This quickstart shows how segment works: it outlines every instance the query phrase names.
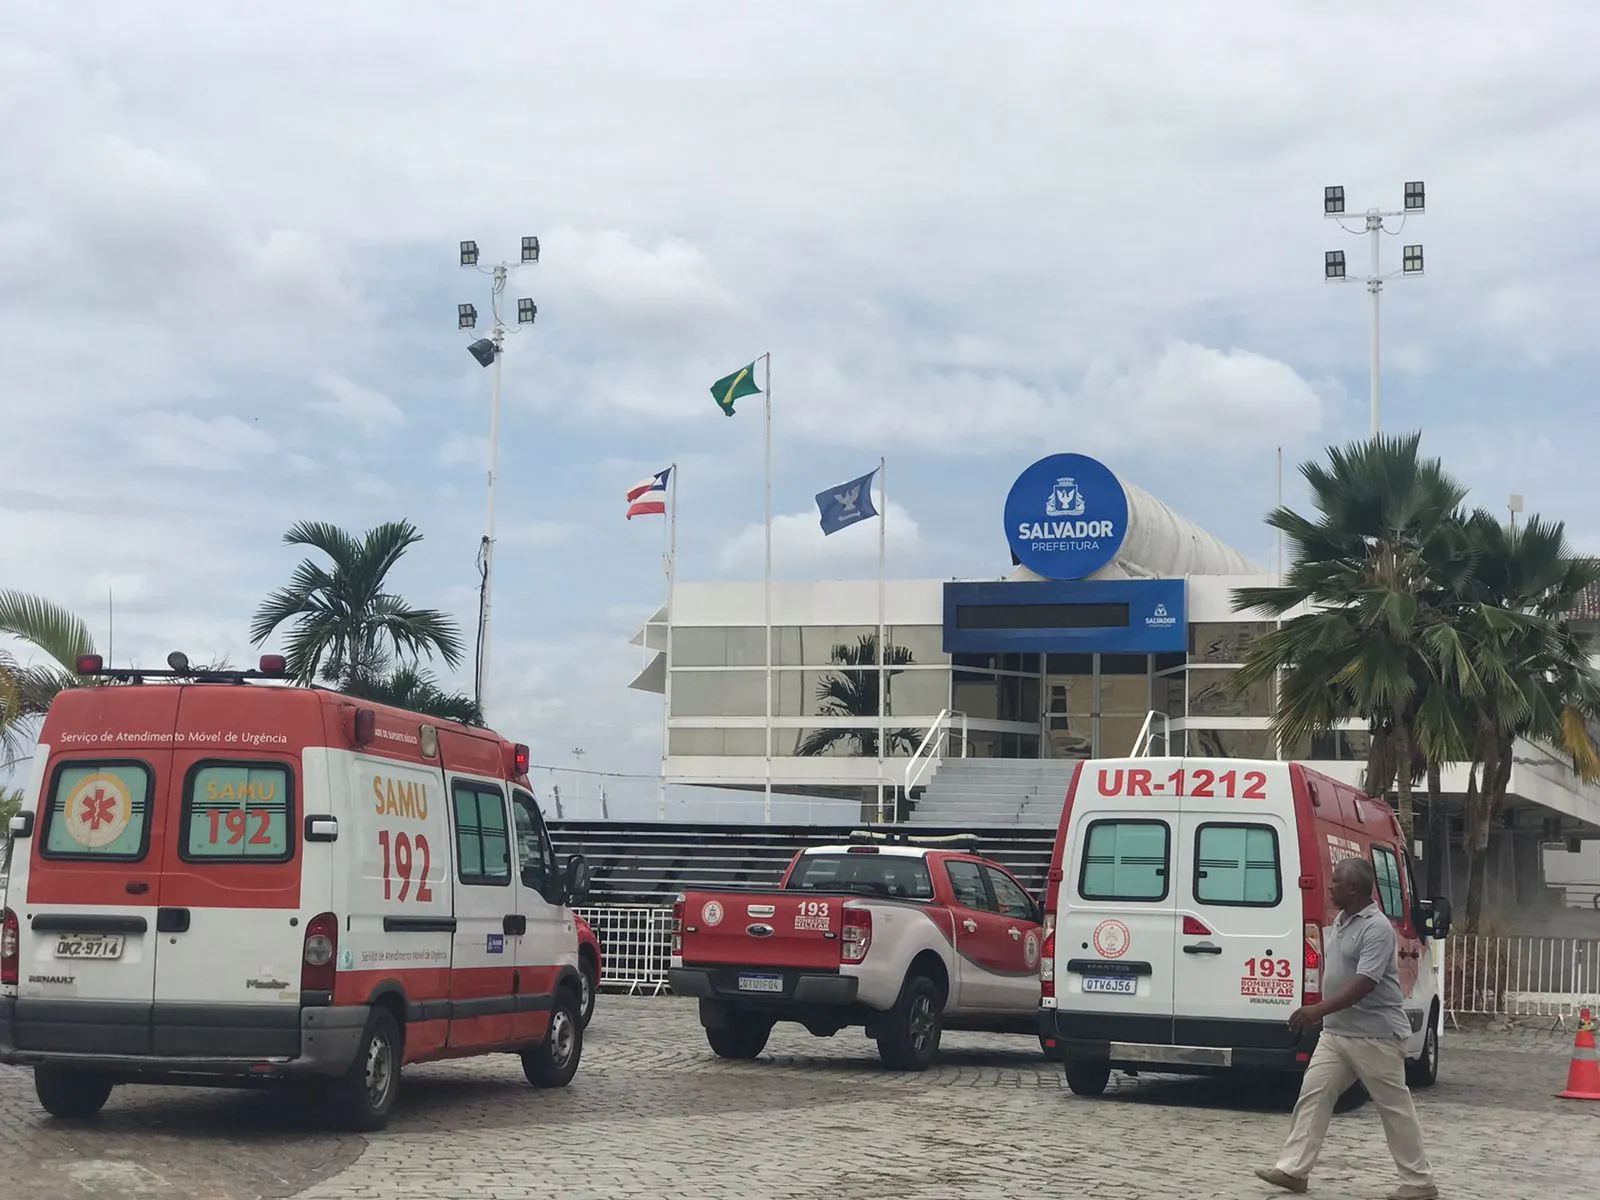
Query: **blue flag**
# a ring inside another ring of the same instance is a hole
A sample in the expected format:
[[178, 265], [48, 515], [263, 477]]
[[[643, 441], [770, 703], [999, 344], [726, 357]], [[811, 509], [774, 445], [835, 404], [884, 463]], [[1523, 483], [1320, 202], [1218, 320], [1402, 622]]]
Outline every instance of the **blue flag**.
[[858, 478], [816, 494], [815, 500], [819, 508], [821, 528], [826, 536], [843, 528], [879, 515], [872, 501], [871, 482], [877, 472], [875, 470]]

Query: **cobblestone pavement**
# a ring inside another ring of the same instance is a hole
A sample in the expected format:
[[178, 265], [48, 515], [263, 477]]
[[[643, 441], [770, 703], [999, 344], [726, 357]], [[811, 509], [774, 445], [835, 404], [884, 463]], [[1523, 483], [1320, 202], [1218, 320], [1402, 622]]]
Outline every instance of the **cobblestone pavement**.
[[[884, 1073], [871, 1042], [851, 1029], [827, 1041], [781, 1025], [762, 1060], [751, 1064], [721, 1063], [706, 1048], [692, 1001], [602, 996], [578, 1078], [565, 1092], [535, 1093], [508, 1056], [408, 1070], [390, 1129], [366, 1139], [322, 1133], [289, 1096], [201, 1090], [119, 1088], [100, 1120], [81, 1124], [53, 1121], [38, 1111], [28, 1074], [0, 1067], [0, 1196], [79, 1200], [153, 1196], [237, 1200], [297, 1196], [310, 1200], [710, 1198], [865, 1200], [882, 1195], [950, 1199], [1082, 1195], [1104, 1200], [1260, 1198], [1276, 1194], [1250, 1177], [1250, 1167], [1272, 1160], [1287, 1126], [1283, 1107], [1227, 1081], [1158, 1077], [1118, 1078], [1106, 1099], [1076, 1099], [1029, 1039], [947, 1034], [942, 1066], [921, 1076]], [[1594, 1196], [1600, 1103], [1560, 1101], [1572, 1034], [1524, 1028], [1500, 1033], [1451, 1033], [1439, 1086], [1417, 1096], [1425, 1131], [1445, 1197], [1556, 1200]], [[1311, 1194], [1344, 1199], [1383, 1195], [1394, 1182], [1376, 1118], [1369, 1106], [1335, 1119]]]

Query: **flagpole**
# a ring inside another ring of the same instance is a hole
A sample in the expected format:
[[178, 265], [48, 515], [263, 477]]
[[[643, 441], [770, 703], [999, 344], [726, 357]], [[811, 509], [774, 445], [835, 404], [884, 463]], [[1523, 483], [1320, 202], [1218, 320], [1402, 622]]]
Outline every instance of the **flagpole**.
[[888, 698], [888, 681], [885, 630], [885, 575], [887, 500], [886, 493], [886, 459], [881, 456], [878, 472], [879, 489], [878, 590], [878, 619], [877, 652], [879, 675], [878, 732], [877, 740], [878, 758], [878, 818], [881, 824], [884, 820], [884, 778], [886, 754], [885, 735]]
[[671, 685], [673, 661], [672, 648], [672, 636], [675, 582], [675, 555], [678, 488], [678, 464], [674, 461], [670, 467], [670, 486], [668, 532], [668, 549], [665, 561], [666, 583], [664, 685], [664, 694], [661, 773], [658, 798], [658, 820], [666, 820], [667, 761], [669, 754], [670, 717], [672, 689]]
[[771, 448], [772, 414], [771, 397], [771, 356], [769, 351], [762, 356], [765, 363], [764, 416], [765, 507], [764, 625], [765, 629], [765, 760], [764, 821], [769, 824], [772, 819], [772, 743], [773, 731], [772, 686], [772, 507]]

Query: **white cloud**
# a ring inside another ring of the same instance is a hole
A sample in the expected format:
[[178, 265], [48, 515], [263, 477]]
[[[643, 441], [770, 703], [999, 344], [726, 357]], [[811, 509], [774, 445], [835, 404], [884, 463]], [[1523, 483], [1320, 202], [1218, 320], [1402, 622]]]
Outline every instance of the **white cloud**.
[[362, 427], [369, 435], [387, 428], [406, 424], [406, 417], [402, 410], [385, 394], [356, 384], [341, 376], [329, 373], [319, 376], [315, 383], [327, 394], [327, 398], [309, 402], [306, 408], [349, 421]]
[[[875, 573], [878, 559], [878, 522], [870, 520], [826, 536], [822, 532], [817, 511], [775, 515], [772, 524], [773, 575], [789, 578], [824, 578], [859, 577], [865, 570]], [[888, 505], [888, 521], [883, 533], [888, 570], [903, 574], [923, 550], [920, 526], [903, 506], [892, 500]], [[765, 526], [759, 523], [746, 526], [723, 546], [717, 561], [722, 571], [746, 574], [761, 571], [765, 553]]]
[[486, 468], [489, 442], [489, 438], [455, 432], [446, 435], [437, 447], [436, 458], [439, 465], [445, 467], [456, 467], [469, 466]]
[[232, 416], [222, 416], [209, 419], [186, 413], [154, 412], [133, 417], [128, 422], [128, 439], [136, 453], [145, 461], [156, 466], [212, 472], [254, 472], [264, 467], [263, 458], [277, 449], [274, 439], [254, 425]]

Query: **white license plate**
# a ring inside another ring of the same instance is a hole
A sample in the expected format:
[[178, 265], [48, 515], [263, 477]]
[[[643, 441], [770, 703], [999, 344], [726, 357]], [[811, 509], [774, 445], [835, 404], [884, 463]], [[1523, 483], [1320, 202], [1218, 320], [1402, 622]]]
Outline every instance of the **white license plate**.
[[1082, 992], [1089, 993], [1136, 994], [1136, 979], [1132, 976], [1085, 976], [1082, 981]]
[[783, 980], [781, 976], [752, 975], [740, 975], [738, 979], [738, 990], [745, 991], [772, 993], [783, 993]]
[[123, 955], [124, 937], [120, 934], [102, 934], [75, 933], [58, 935], [54, 953], [59, 958], [117, 960]]

